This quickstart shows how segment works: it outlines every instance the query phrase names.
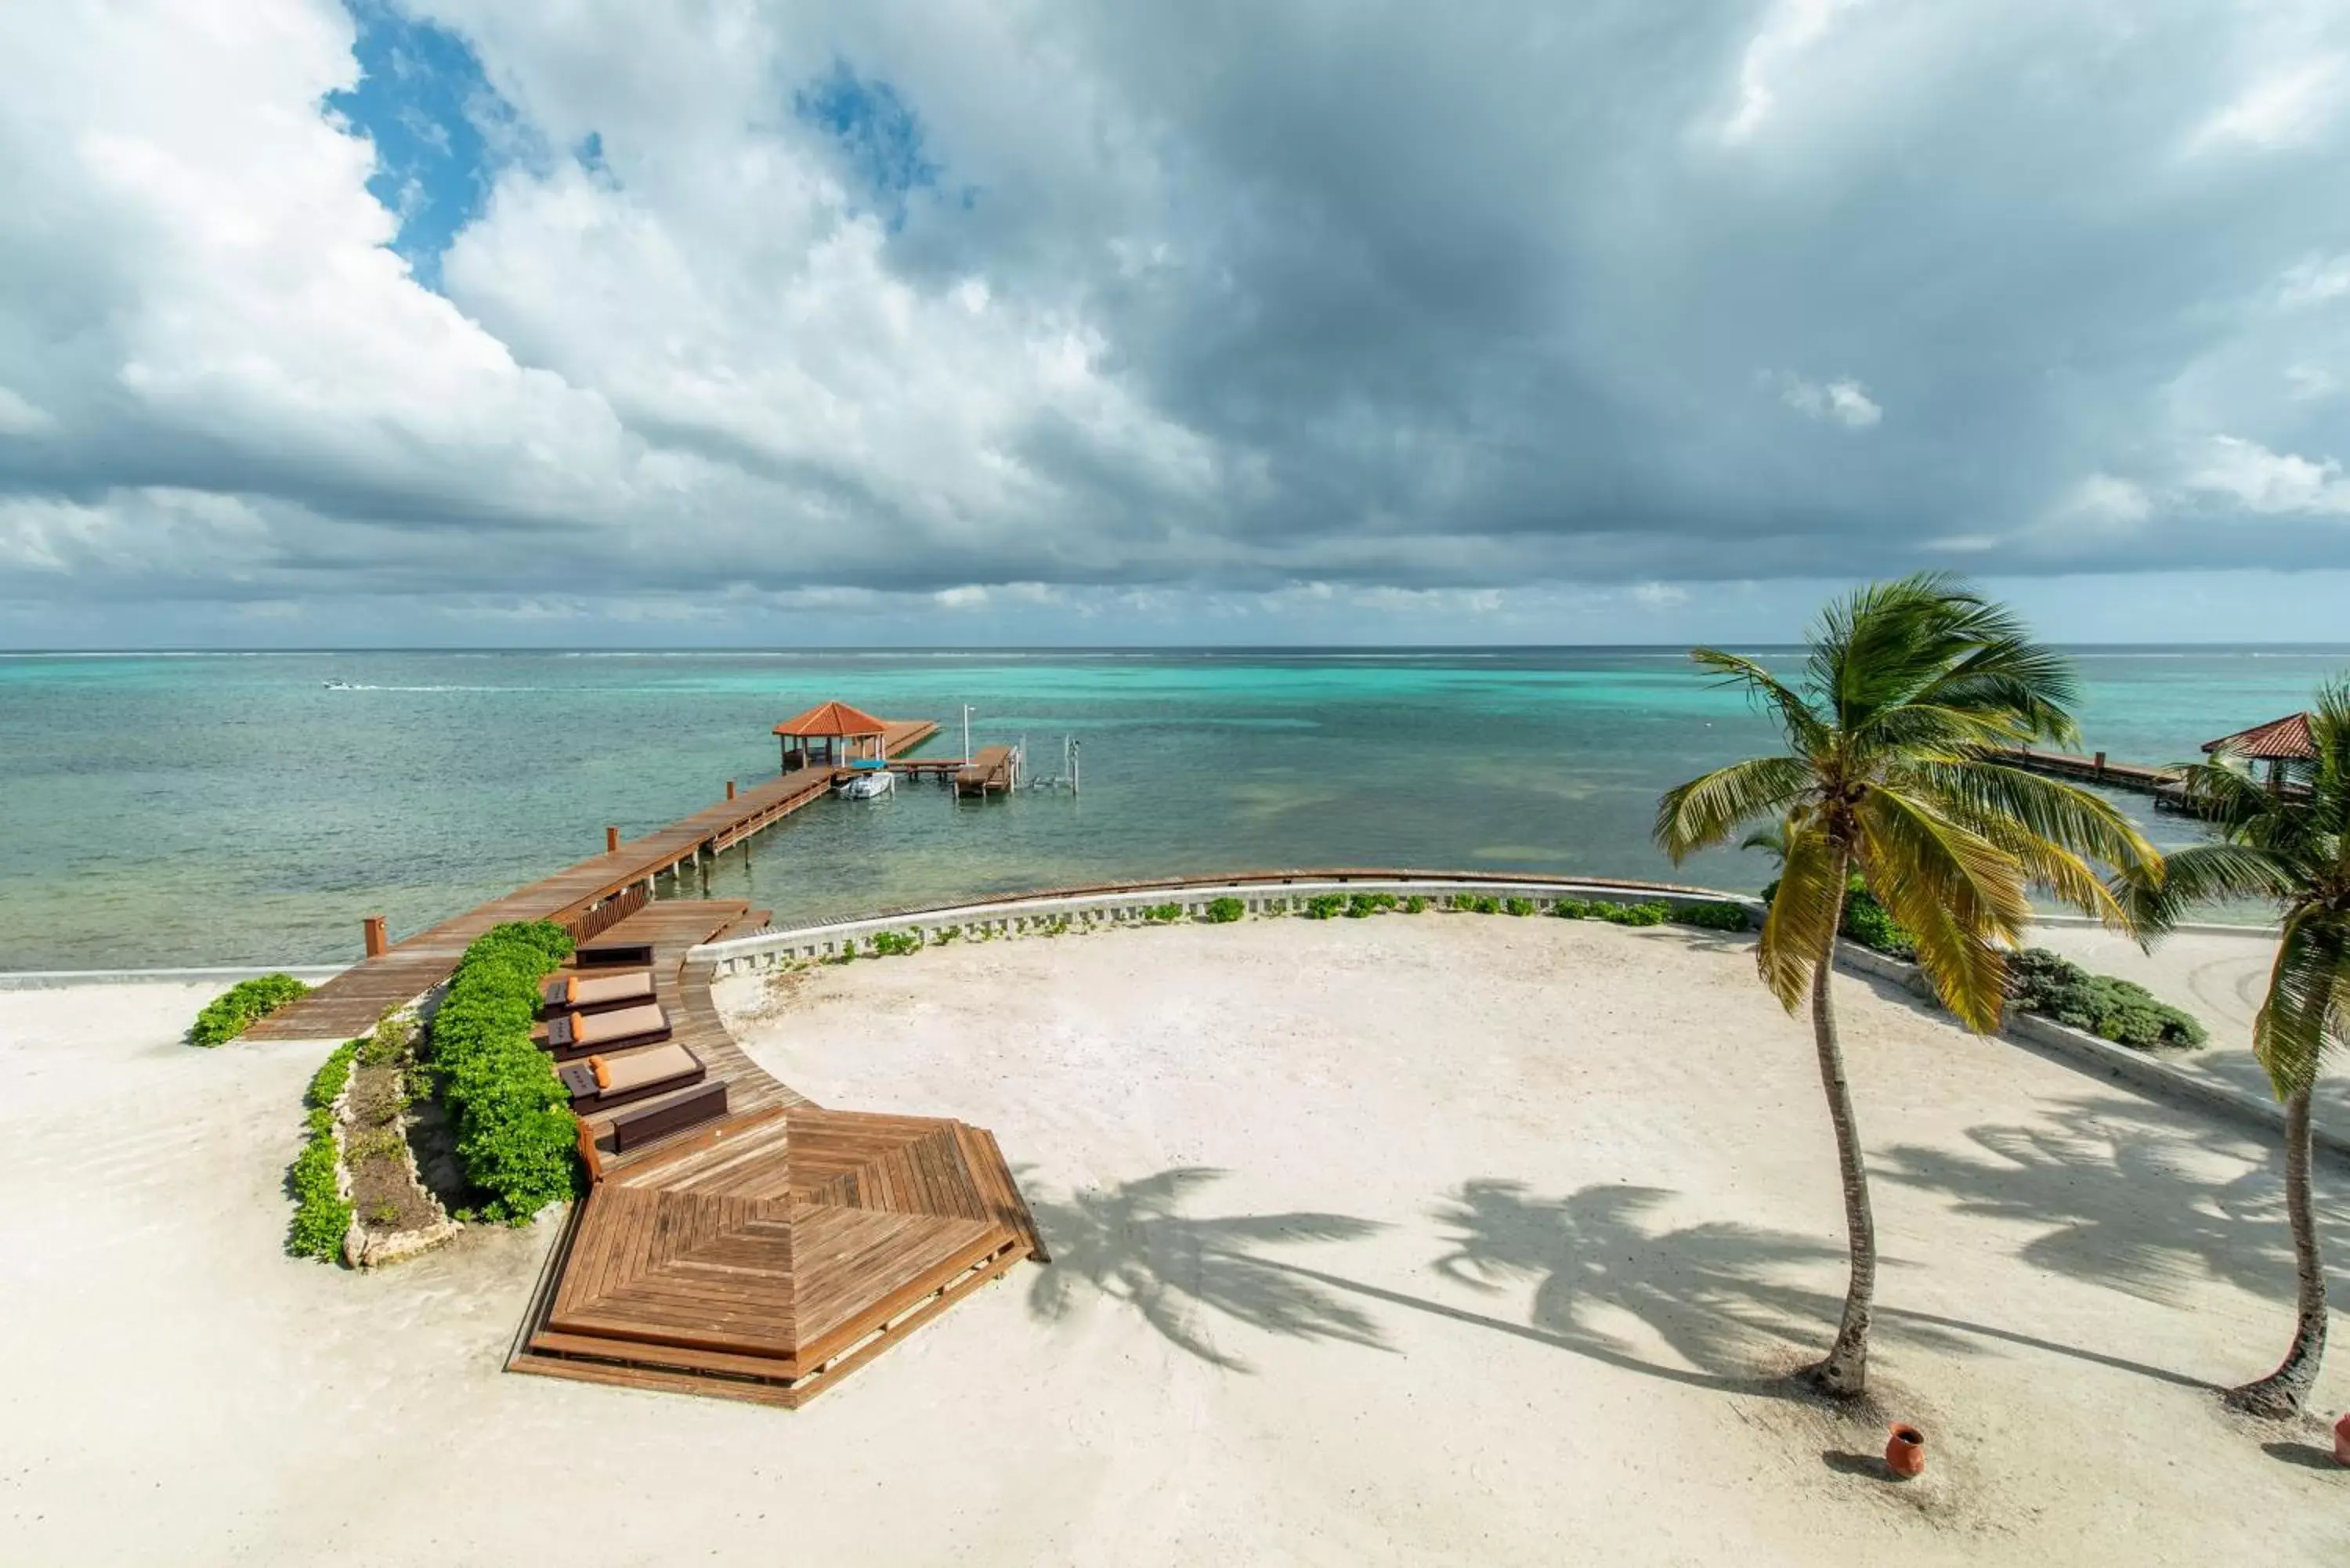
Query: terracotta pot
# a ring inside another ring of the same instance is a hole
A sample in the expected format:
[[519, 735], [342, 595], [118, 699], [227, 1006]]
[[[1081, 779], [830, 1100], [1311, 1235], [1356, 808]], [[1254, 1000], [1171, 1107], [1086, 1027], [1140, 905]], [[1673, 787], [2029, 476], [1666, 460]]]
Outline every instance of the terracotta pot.
[[1888, 1470], [1898, 1479], [1909, 1479], [1922, 1473], [1926, 1461], [1924, 1435], [1915, 1428], [1903, 1424], [1892, 1426], [1885, 1457]]
[[2350, 1413], [2345, 1413], [2334, 1426], [2334, 1455], [2337, 1462], [2350, 1467]]

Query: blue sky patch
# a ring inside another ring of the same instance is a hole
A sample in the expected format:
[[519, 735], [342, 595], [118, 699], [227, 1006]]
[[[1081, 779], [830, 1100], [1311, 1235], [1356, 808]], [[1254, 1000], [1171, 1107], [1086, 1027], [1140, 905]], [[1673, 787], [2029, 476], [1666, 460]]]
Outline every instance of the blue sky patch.
[[[410, 262], [419, 280], [438, 290], [441, 261], [455, 236], [481, 212], [495, 172], [530, 140], [509, 105], [491, 87], [473, 49], [456, 34], [407, 16], [383, 0], [347, 0], [359, 30], [354, 51], [363, 73], [356, 88], [328, 95], [327, 104], [374, 143], [378, 165], [368, 188], [400, 222], [391, 248]], [[594, 157], [600, 164], [601, 142], [595, 141]]]
[[923, 125], [907, 100], [888, 81], [859, 77], [846, 60], [836, 60], [830, 71], [794, 92], [793, 106], [797, 119], [828, 134], [837, 144], [852, 175], [864, 185], [893, 231], [903, 226], [909, 192], [936, 188], [943, 167], [927, 154]]

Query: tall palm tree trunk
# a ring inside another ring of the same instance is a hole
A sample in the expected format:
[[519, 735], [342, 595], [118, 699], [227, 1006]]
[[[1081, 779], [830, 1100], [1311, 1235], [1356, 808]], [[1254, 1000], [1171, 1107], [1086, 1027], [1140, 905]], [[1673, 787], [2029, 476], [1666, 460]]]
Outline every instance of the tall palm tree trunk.
[[2262, 1416], [2282, 1417], [2299, 1413], [2309, 1397], [2320, 1367], [2327, 1333], [2327, 1300], [2315, 1223], [2312, 1181], [2312, 1088], [2303, 1085], [2286, 1101], [2285, 1198], [2298, 1273], [2297, 1324], [2295, 1335], [2284, 1361], [2270, 1376], [2230, 1391], [2226, 1400], [2234, 1407]]
[[1877, 1262], [1872, 1209], [1865, 1163], [1841, 1052], [1831, 993], [1848, 857], [1837, 855], [1833, 887], [1837, 889], [1838, 919], [1832, 922], [1814, 975], [1811, 1003], [1820, 1073], [1837, 1145], [1847, 1230], [1850, 1269], [1847, 1291], [1837, 1336], [1825, 1359], [1811, 1370], [1811, 1376], [1824, 1390], [1837, 1396], [1856, 1396], [1865, 1391]]

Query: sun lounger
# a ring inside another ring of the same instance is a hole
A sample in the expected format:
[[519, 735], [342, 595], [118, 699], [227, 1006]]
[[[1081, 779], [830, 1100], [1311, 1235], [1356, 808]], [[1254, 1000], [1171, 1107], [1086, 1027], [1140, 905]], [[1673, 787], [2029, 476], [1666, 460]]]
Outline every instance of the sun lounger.
[[690, 1093], [660, 1104], [632, 1107], [615, 1114], [612, 1122], [615, 1152], [631, 1149], [684, 1129], [723, 1117], [728, 1112], [728, 1090], [724, 1081], [710, 1081]]
[[548, 976], [543, 984], [541, 1015], [547, 1018], [563, 1012], [597, 1012], [653, 1001], [656, 992], [650, 970], [621, 970], [562, 971]]
[[536, 1038], [560, 1059], [567, 1060], [595, 1051], [611, 1051], [667, 1040], [671, 1031], [667, 1012], [656, 1002], [606, 1012], [566, 1013], [549, 1020]]
[[571, 1096], [573, 1111], [582, 1116], [702, 1082], [707, 1074], [703, 1063], [681, 1044], [669, 1044], [609, 1054], [599, 1054], [558, 1068], [558, 1077]]
[[573, 963], [580, 969], [619, 967], [650, 967], [654, 961], [653, 945], [649, 943], [596, 941], [577, 946], [573, 956]]

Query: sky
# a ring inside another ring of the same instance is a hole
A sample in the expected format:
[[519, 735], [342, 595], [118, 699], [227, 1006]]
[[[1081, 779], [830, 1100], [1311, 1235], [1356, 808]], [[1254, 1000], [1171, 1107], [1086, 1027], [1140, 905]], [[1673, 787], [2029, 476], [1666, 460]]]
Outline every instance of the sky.
[[0, 100], [0, 648], [1638, 641], [1792, 639], [1824, 598], [1857, 580], [1931, 567], [1969, 574], [2060, 640], [2350, 640], [2350, 4], [2322, 0], [1591, 0], [1576, 4], [799, 4], [772, 0], [59, 0], [11, 11]]

